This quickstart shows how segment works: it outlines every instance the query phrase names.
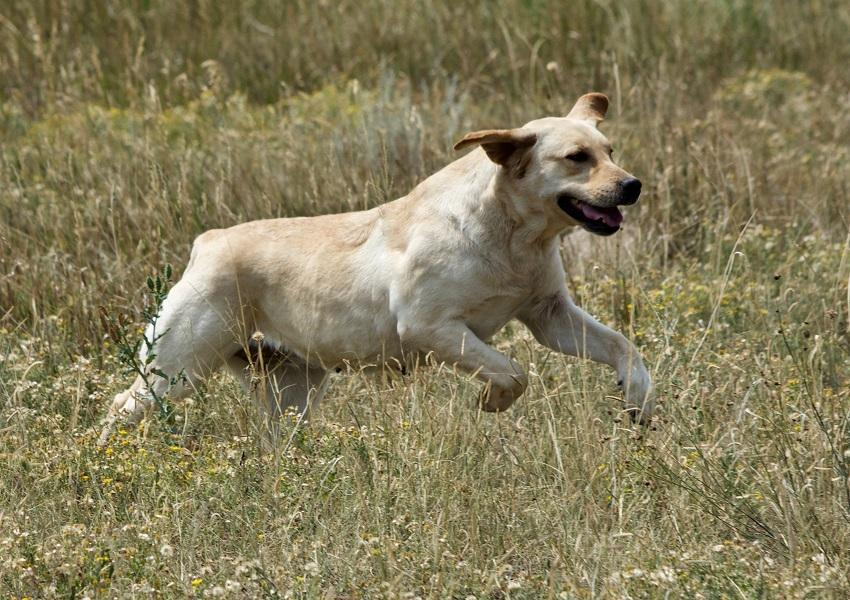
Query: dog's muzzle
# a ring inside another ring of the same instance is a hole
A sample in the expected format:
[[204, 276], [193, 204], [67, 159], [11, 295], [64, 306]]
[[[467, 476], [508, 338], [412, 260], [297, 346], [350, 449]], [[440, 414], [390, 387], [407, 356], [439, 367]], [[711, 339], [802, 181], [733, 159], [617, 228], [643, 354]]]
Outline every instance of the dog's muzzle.
[[600, 206], [580, 200], [567, 193], [561, 194], [557, 197], [557, 204], [565, 213], [578, 222], [587, 230], [598, 235], [611, 235], [619, 231], [624, 218], [617, 206], [634, 204], [640, 196], [642, 183], [632, 176], [617, 182], [616, 206]]
[[557, 196], [557, 204], [566, 214], [578, 222], [587, 230], [598, 235], [611, 235], [619, 231], [624, 216], [615, 206], [609, 207], [596, 206], [574, 198], [567, 194]]

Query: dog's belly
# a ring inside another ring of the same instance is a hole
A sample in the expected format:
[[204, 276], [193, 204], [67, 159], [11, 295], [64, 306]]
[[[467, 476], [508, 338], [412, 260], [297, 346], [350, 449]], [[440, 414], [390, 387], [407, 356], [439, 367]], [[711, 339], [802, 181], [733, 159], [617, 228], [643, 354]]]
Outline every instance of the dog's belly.
[[309, 361], [330, 368], [346, 362], [372, 362], [383, 356], [397, 358], [401, 353], [395, 318], [389, 308], [390, 253], [375, 222], [378, 214], [374, 211], [313, 218], [271, 221], [242, 226], [244, 240], [237, 240], [244, 251], [238, 263], [238, 280], [241, 296], [250, 306], [254, 326], [270, 340]]
[[332, 326], [315, 332], [311, 335], [292, 335], [293, 331], [279, 331], [276, 336], [284, 347], [313, 364], [319, 364], [328, 369], [346, 365], [357, 367], [366, 364], [380, 364], [392, 360], [402, 361], [401, 345], [397, 333], [386, 328], [383, 332], [367, 326], [361, 327], [353, 327], [349, 324], [346, 328], [339, 329]]
[[349, 288], [343, 293], [315, 298], [310, 302], [283, 302], [273, 307], [265, 307], [258, 319], [257, 326], [277, 343], [311, 363], [316, 363], [331, 368], [344, 364], [372, 363], [395, 359], [401, 360], [402, 351], [397, 329], [397, 322], [382, 298], [358, 293], [356, 289]]

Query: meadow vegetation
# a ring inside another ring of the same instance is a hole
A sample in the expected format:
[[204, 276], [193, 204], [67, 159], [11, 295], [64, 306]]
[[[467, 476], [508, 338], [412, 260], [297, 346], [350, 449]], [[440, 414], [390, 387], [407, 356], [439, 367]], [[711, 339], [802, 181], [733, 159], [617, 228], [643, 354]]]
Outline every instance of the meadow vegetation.
[[[320, 1], [10, 0], [0, 5], [0, 594], [4, 597], [193, 597], [548, 599], [595, 598], [843, 598], [850, 595], [850, 201], [850, 5], [842, 1], [622, 0], [395, 1]], [[591, 90], [607, 92], [613, 103], [603, 129], [616, 146], [616, 158], [645, 184], [642, 200], [626, 212], [626, 230], [604, 242], [580, 231], [564, 241], [570, 286], [581, 306], [636, 340], [653, 372], [662, 409], [649, 429], [636, 428], [626, 419], [609, 369], [546, 352], [520, 325], [509, 326], [493, 343], [529, 367], [530, 389], [511, 412], [492, 416], [472, 410], [479, 384], [440, 365], [402, 377], [339, 376], [309, 428], [285, 419], [277, 446], [263, 444], [254, 407], [233, 380], [223, 374], [178, 407], [174, 425], [154, 418], [98, 449], [94, 439], [108, 400], [131, 380], [120, 363], [116, 329], [138, 326], [148, 297], [145, 279], [166, 264], [183, 269], [192, 239], [204, 230], [258, 218], [361, 209], [396, 198], [454, 157], [450, 145], [469, 129], [515, 126], [540, 115], [565, 113], [578, 95]]]

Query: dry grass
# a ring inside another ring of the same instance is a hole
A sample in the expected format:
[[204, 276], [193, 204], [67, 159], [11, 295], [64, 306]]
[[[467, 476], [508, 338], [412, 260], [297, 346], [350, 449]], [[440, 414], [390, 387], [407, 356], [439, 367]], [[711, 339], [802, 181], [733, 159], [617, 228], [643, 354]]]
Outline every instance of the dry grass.
[[[62, 2], [45, 0], [0, 6], [0, 593], [7, 597], [199, 596], [325, 598], [841, 598], [850, 593], [850, 328], [848, 324], [850, 75], [850, 10], [844, 2], [580, 1], [285, 3]], [[516, 125], [539, 115], [563, 113], [578, 94], [593, 89], [608, 92], [614, 103], [605, 127], [623, 164], [645, 182], [645, 196], [628, 214], [628, 230], [606, 243], [579, 233], [566, 241], [585, 258], [568, 263], [573, 291], [584, 307], [637, 340], [654, 372], [663, 409], [651, 430], [637, 431], [621, 418], [611, 372], [545, 352], [517, 325], [495, 342], [529, 366], [531, 387], [517, 407], [503, 416], [479, 415], [471, 409], [478, 385], [443, 368], [425, 369], [404, 380], [336, 378], [319, 418], [308, 429], [283, 428], [290, 445], [264, 451], [253, 428], [253, 408], [233, 382], [222, 375], [180, 408], [177, 434], [154, 420], [143, 430], [120, 433], [106, 449], [95, 448], [93, 434], [109, 397], [125, 385], [107, 313], [140, 319], [145, 277], [167, 262], [183, 268], [192, 238], [205, 229], [268, 216], [313, 214], [372, 206], [405, 193], [416, 182], [451, 159], [450, 143], [470, 128]]]

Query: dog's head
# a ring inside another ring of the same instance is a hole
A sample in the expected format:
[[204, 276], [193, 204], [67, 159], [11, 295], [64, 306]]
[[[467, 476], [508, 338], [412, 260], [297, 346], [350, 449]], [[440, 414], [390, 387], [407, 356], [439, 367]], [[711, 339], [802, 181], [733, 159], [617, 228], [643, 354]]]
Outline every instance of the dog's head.
[[604, 117], [608, 107], [607, 96], [591, 92], [581, 97], [566, 117], [537, 119], [515, 129], [477, 131], [468, 134], [454, 146], [456, 150], [472, 145], [480, 145], [490, 160], [502, 167], [513, 191], [512, 195], [521, 213], [545, 215], [549, 223], [560, 229], [577, 224], [598, 235], [611, 235], [620, 229], [623, 217], [617, 206], [635, 204], [640, 194], [642, 182], [615, 164], [612, 158], [612, 146], [596, 126]]

